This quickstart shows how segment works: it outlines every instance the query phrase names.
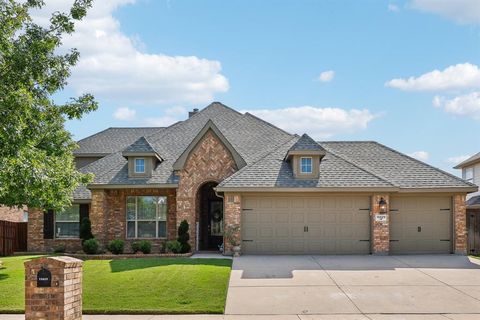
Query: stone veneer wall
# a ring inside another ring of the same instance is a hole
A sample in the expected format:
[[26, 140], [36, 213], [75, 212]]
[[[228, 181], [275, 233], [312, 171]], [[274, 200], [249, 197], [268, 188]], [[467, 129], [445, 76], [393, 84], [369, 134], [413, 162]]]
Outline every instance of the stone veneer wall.
[[[240, 194], [229, 193], [225, 193], [224, 198], [224, 218], [225, 230], [229, 230], [229, 228], [234, 228], [238, 227], [238, 230], [233, 235], [237, 243], [241, 245], [241, 239], [242, 241], [241, 232], [241, 217], [242, 213], [241, 198]], [[225, 247], [225, 254], [232, 254], [232, 245], [225, 239], [224, 243]]]
[[454, 234], [454, 252], [457, 254], [463, 254], [463, 255], [467, 253], [467, 228], [466, 205], [466, 194], [457, 194], [453, 196], [453, 202]]
[[126, 239], [126, 196], [167, 196], [167, 239], [145, 239], [152, 242], [152, 252], [160, 252], [164, 247], [164, 243], [168, 240], [176, 239], [176, 196], [175, 189], [141, 188], [132, 188], [129, 189], [92, 190], [92, 200], [90, 214], [90, 218], [92, 222], [92, 232], [104, 247], [113, 239], [122, 239], [126, 241], [125, 248], [125, 252], [131, 252], [130, 243], [142, 239]]
[[16, 222], [23, 222], [24, 211], [26, 210], [26, 206], [25, 208], [19, 208], [15, 207], [11, 208], [6, 206], [1, 206], [0, 204], [0, 220]]
[[29, 252], [41, 251], [41, 252], [45, 251], [43, 233], [43, 210], [35, 209], [29, 209], [29, 217], [27, 233], [28, 239], [27, 244], [27, 248]]
[[180, 179], [177, 191], [177, 213], [176, 217], [177, 225], [185, 219], [190, 225], [190, 242], [194, 251], [196, 247], [196, 223], [198, 220], [199, 201], [197, 196], [199, 188], [205, 183], [213, 181], [220, 182], [235, 172], [237, 169], [235, 162], [231, 154], [225, 146], [213, 132], [212, 130], [208, 130], [204, 137], [200, 141], [188, 157], [184, 167], [179, 173]]
[[[372, 199], [371, 208], [371, 246], [372, 254], [379, 255], [388, 255], [389, 251], [390, 243], [390, 219], [389, 210], [390, 200], [388, 194], [375, 194], [370, 198]], [[385, 215], [387, 215], [387, 220], [383, 222], [379, 221], [375, 221], [375, 215], [381, 214], [380, 211], [379, 202], [382, 197], [387, 203], [387, 209]]]

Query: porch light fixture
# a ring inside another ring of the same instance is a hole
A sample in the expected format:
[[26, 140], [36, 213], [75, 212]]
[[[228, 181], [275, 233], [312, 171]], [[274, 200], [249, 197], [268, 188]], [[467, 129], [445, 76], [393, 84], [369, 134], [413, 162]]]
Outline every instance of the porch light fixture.
[[381, 197], [378, 204], [379, 206], [379, 210], [381, 214], [383, 214], [387, 213], [387, 204], [386, 200], [382, 197]]

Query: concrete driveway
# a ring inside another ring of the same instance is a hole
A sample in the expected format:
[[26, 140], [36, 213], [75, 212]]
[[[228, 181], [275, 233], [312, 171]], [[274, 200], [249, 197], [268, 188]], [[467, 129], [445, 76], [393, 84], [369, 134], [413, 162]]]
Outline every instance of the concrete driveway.
[[457, 255], [417, 255], [413, 256], [244, 256], [234, 259], [227, 300], [226, 315], [297, 315], [301, 319], [468, 319], [480, 319], [480, 260]]

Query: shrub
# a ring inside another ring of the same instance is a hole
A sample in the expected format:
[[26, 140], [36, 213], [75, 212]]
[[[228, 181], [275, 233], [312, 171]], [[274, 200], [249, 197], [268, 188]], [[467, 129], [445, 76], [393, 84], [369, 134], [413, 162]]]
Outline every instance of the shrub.
[[122, 254], [124, 251], [124, 241], [119, 239], [114, 240], [110, 241], [107, 247], [107, 248], [111, 253], [116, 254]]
[[91, 231], [91, 222], [89, 218], [85, 217], [81, 220], [80, 231], [80, 238], [82, 241], [82, 246], [84, 242], [85, 241], [94, 238], [94, 237]]
[[136, 253], [140, 251], [140, 243], [137, 241], [135, 241], [131, 243], [131, 248], [134, 254], [135, 253]]
[[147, 254], [151, 253], [152, 245], [150, 241], [146, 240], [141, 240], [139, 244], [139, 248], [142, 253]]
[[53, 247], [53, 252], [56, 253], [63, 253], [67, 250], [66, 249], [65, 245], [61, 244]]
[[180, 253], [181, 251], [182, 246], [180, 242], [176, 240], [166, 241], [166, 248], [168, 252], [175, 253]]
[[181, 248], [180, 253], [186, 253], [190, 252], [191, 247], [189, 243], [188, 242], [190, 238], [188, 231], [189, 229], [189, 225], [187, 221], [183, 220], [180, 224], [178, 228], [178, 236], [177, 241], [181, 244]]
[[99, 250], [99, 242], [94, 238], [86, 240], [85, 240], [83, 244], [83, 251], [88, 254], [96, 254]]

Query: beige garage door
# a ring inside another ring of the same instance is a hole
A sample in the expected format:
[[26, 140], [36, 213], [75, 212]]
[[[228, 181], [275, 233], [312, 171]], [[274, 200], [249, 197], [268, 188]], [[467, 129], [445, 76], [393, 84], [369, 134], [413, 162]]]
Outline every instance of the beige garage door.
[[366, 196], [339, 196], [311, 197], [291, 196], [287, 197], [271, 196], [244, 196], [243, 201], [242, 228], [242, 251], [248, 254], [368, 254], [370, 250], [370, 229], [369, 218], [370, 198]]
[[408, 253], [450, 253], [452, 246], [451, 240], [452, 228], [452, 209], [451, 211], [452, 203], [451, 197], [447, 196], [443, 197], [405, 196], [392, 196], [390, 206], [391, 211], [390, 216], [390, 252], [394, 254], [399, 253], [403, 254]]

